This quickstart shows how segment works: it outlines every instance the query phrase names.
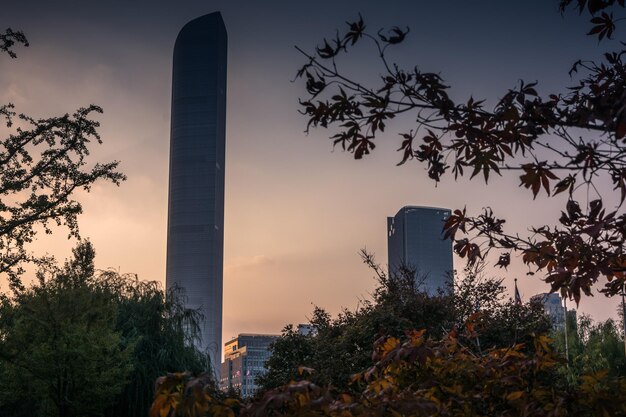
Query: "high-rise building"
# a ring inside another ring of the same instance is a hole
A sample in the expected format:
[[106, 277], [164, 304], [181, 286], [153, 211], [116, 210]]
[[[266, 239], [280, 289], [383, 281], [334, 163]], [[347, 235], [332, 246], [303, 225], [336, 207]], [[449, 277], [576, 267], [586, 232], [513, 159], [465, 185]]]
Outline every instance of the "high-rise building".
[[173, 66], [168, 217], [166, 287], [179, 286], [185, 290], [187, 308], [201, 309], [204, 319], [201, 328], [201, 347], [209, 352], [214, 370], [218, 369], [221, 358], [223, 268], [224, 178], [225, 145], [227, 35], [221, 15], [218, 11], [188, 22], [179, 33], [174, 47]]
[[[565, 326], [566, 308], [560, 295], [556, 293], [541, 293], [532, 297], [530, 301], [540, 303], [543, 307], [546, 314], [549, 318], [554, 329], [559, 330], [563, 330]], [[576, 321], [576, 310], [569, 310], [567, 313], [569, 317], [573, 317], [573, 321]]]
[[432, 296], [437, 294], [439, 289], [448, 290], [453, 278], [452, 274], [453, 270], [452, 241], [443, 238], [443, 229], [444, 223], [451, 214], [449, 209], [431, 207], [411, 206], [405, 206], [393, 217], [387, 217], [388, 245], [388, 258], [389, 274], [396, 274], [402, 266], [416, 271], [415, 278], [420, 290], [425, 292]]
[[304, 336], [316, 336], [318, 331], [316, 326], [310, 323], [305, 323], [303, 324], [298, 324], [297, 327], [297, 333]]
[[276, 335], [250, 334], [241, 334], [224, 344], [224, 361], [221, 366], [220, 389], [224, 391], [231, 389], [238, 390], [244, 398], [248, 397], [254, 394], [257, 388], [256, 382], [256, 378], [266, 372], [265, 363], [270, 355], [269, 346], [280, 336]]

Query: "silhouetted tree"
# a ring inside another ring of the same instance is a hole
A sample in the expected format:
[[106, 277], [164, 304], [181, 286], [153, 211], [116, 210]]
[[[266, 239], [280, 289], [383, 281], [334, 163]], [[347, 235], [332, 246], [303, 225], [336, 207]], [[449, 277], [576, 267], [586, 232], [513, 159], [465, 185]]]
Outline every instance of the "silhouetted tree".
[[[70, 236], [78, 236], [77, 216], [82, 212], [81, 204], [72, 197], [77, 190], [89, 191], [92, 185], [100, 180], [110, 181], [117, 185], [126, 178], [117, 170], [118, 162], [94, 163], [88, 158], [92, 142], [102, 143], [98, 130], [99, 123], [91, 118], [103, 110], [94, 105], [78, 109], [73, 115], [36, 119], [24, 114], [17, 115], [12, 104], [0, 105], [0, 117], [13, 132], [5, 139], [0, 139], [0, 274], [7, 274], [12, 286], [22, 286], [18, 276], [23, 272], [23, 262], [37, 262], [38, 258], [29, 253], [26, 247], [34, 238], [39, 229], [51, 234], [52, 225], [63, 225], [68, 228]], [[17, 43], [28, 45], [26, 38], [22, 32], [8, 29], [0, 37], [0, 51], [15, 57], [12, 47]]]
[[[308, 60], [296, 75], [305, 80], [307, 96], [300, 101], [302, 113], [308, 118], [307, 130], [314, 127], [332, 128], [335, 133], [331, 137], [333, 144], [352, 153], [357, 160], [374, 151], [376, 138], [389, 130], [396, 115], [411, 115], [414, 121], [411, 130], [400, 132], [400, 165], [412, 159], [424, 163], [429, 177], [437, 182], [445, 175], [470, 178], [481, 177], [488, 183], [491, 174], [501, 175], [505, 171], [519, 173], [520, 186], [529, 190], [533, 199], [543, 191], [549, 198], [564, 193], [568, 195], [564, 210], [555, 217], [558, 226], [532, 227], [530, 238], [504, 230], [504, 221], [487, 208], [479, 216], [470, 216], [465, 209], [456, 209], [445, 225], [445, 236], [454, 240], [454, 251], [473, 265], [492, 250], [502, 250], [496, 265], [507, 268], [512, 252], [520, 252], [524, 263], [542, 273], [552, 289], [579, 301], [582, 293], [590, 296], [592, 288], [601, 277], [605, 280], [602, 291], [608, 295], [621, 293], [626, 278], [625, 229], [626, 216], [620, 208], [626, 196], [626, 69], [623, 50], [606, 53], [600, 62], [577, 61], [569, 72], [575, 83], [566, 92], [540, 95], [537, 83], [520, 81], [519, 85], [505, 93], [491, 110], [481, 99], [453, 100], [443, 78], [438, 73], [421, 71], [418, 67], [404, 69], [389, 60], [388, 53], [397, 45], [406, 41], [409, 30], [395, 27], [388, 31], [370, 32], [360, 17], [332, 39], [325, 39], [312, 54], [298, 48]], [[563, 13], [570, 7], [577, 7], [581, 13], [590, 13], [593, 26], [589, 34], [605, 41], [613, 36], [616, 23], [625, 20], [614, 18], [610, 10], [624, 8], [623, 0], [564, 0], [559, 3]], [[381, 65], [380, 84], [368, 86], [342, 71], [339, 59], [354, 47], [365, 42], [372, 42]], [[605, 182], [611, 183], [620, 196], [618, 208], [606, 210], [596, 185]], [[590, 201], [577, 202], [576, 197], [588, 190], [599, 197]]]
[[[314, 335], [300, 335], [291, 325], [285, 328], [282, 335], [270, 347], [271, 355], [266, 363], [267, 373], [257, 379], [261, 392], [281, 386], [292, 380], [307, 379], [321, 386], [329, 385], [348, 392], [363, 388], [350, 383], [350, 376], [368, 367], [371, 363], [374, 343], [381, 338], [391, 336], [403, 341], [413, 329], [422, 329], [432, 338], [439, 339], [452, 332], [467, 349], [479, 355], [492, 348], [503, 348], [525, 343], [527, 349], [532, 349], [535, 334], [547, 334], [551, 327], [541, 305], [535, 304], [518, 305], [505, 298], [506, 290], [500, 280], [485, 278], [477, 269], [468, 269], [458, 278], [453, 291], [442, 291], [436, 296], [431, 296], [420, 290], [414, 272], [407, 268], [400, 268], [398, 273], [388, 276], [369, 253], [361, 251], [362, 260], [374, 271], [379, 285], [374, 291], [372, 300], [362, 300], [354, 311], [345, 309], [335, 318], [322, 308], [316, 306], [309, 321], [317, 329]], [[304, 372], [308, 369], [314, 369], [314, 373]]]
[[14, 31], [10, 28], [5, 30], [5, 33], [0, 33], [0, 52], [4, 52], [8, 54], [12, 59], [18, 57], [12, 48], [16, 43], [21, 44], [25, 46], [30, 46], [23, 32], [21, 31]]

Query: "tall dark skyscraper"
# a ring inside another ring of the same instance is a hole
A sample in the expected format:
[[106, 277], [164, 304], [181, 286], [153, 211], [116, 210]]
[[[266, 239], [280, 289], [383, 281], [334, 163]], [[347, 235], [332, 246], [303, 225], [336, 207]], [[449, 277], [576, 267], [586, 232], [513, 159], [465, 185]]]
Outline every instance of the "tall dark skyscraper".
[[219, 370], [221, 359], [223, 268], [224, 181], [227, 44], [227, 34], [220, 12], [215, 12], [188, 22], [179, 33], [174, 48], [171, 123], [167, 253], [166, 284], [168, 288], [177, 285], [184, 288], [187, 299], [187, 307], [201, 310], [204, 316], [201, 347], [209, 351], [214, 369]]
[[393, 217], [387, 217], [388, 243], [388, 258], [389, 272], [394, 273], [400, 266], [404, 265], [417, 270], [416, 278], [421, 288], [430, 295], [436, 295], [439, 288], [446, 290], [452, 281], [451, 273], [453, 269], [452, 241], [443, 239], [443, 225], [451, 213], [449, 209], [431, 207], [405, 206]]

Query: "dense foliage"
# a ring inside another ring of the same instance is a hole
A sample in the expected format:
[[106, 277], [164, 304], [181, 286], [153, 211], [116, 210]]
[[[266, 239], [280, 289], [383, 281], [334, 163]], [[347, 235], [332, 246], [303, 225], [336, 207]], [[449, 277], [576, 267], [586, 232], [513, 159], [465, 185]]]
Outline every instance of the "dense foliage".
[[554, 416], [597, 416], [624, 415], [626, 411], [626, 380], [610, 378], [603, 372], [582, 376], [577, 386], [555, 390], [553, 383], [557, 365], [561, 360], [550, 348], [549, 339], [539, 335], [533, 342], [532, 353], [526, 353], [527, 347], [520, 344], [500, 349], [491, 349], [479, 355], [464, 347], [454, 331], [439, 340], [426, 337], [425, 331], [413, 331], [408, 334], [404, 342], [392, 337], [382, 338], [375, 344], [371, 365], [350, 378], [350, 383], [359, 389], [349, 393], [327, 386], [323, 387], [306, 380], [291, 382], [282, 387], [267, 391], [259, 398], [244, 406], [238, 401], [213, 395], [212, 386], [187, 374], [171, 374], [158, 380], [156, 399], [150, 416], [256, 416], [327, 416], [340, 417], [363, 416]]
[[105, 416], [145, 417], [152, 402], [154, 390], [154, 381], [165, 372], [172, 372], [179, 369], [185, 369], [195, 373], [209, 372], [210, 363], [205, 355], [195, 348], [199, 337], [199, 324], [202, 317], [198, 311], [186, 309], [184, 305], [184, 292], [179, 288], [173, 288], [165, 292], [156, 281], [141, 281], [134, 275], [121, 275], [112, 271], [107, 271], [98, 276], [99, 284], [106, 287], [115, 300], [118, 309], [116, 329], [124, 340], [132, 341], [134, 348], [131, 355], [132, 370], [121, 392], [106, 409]]
[[13, 294], [0, 296], [0, 414], [14, 416], [101, 416], [145, 416], [151, 404], [155, 379], [164, 373], [179, 369], [188, 369], [195, 372], [207, 371], [207, 358], [193, 347], [193, 340], [198, 334], [198, 312], [183, 309], [180, 293], [170, 292], [167, 297], [155, 282], [144, 282], [131, 275], [122, 275], [112, 271], [100, 272], [94, 270], [94, 249], [85, 241], [74, 250], [74, 257], [61, 268], [51, 263], [39, 271], [37, 282], [27, 289], [14, 289]]
[[[505, 221], [488, 208], [475, 217], [464, 209], [456, 209], [445, 225], [446, 236], [454, 241], [454, 251], [472, 265], [492, 250], [500, 250], [497, 266], [508, 267], [513, 252], [519, 252], [532, 273], [539, 270], [552, 289], [579, 301], [582, 294], [590, 295], [595, 283], [602, 278], [602, 291], [609, 295], [621, 294], [626, 280], [626, 227], [626, 215], [621, 208], [626, 196], [626, 70], [623, 45], [617, 42], [618, 51], [605, 53], [600, 62], [581, 60], [575, 63], [570, 72], [574, 84], [566, 92], [541, 95], [537, 82], [523, 82], [501, 95], [501, 99], [490, 110], [482, 99], [453, 100], [445, 81], [438, 73], [421, 71], [418, 66], [405, 70], [388, 59], [391, 50], [408, 38], [409, 30], [395, 27], [388, 31], [370, 32], [361, 17], [330, 40], [326, 39], [310, 54], [299, 48], [307, 60], [297, 75], [305, 81], [307, 94], [301, 101], [301, 111], [308, 118], [307, 127], [333, 128], [332, 142], [360, 159], [375, 150], [375, 140], [390, 129], [396, 116], [412, 117], [414, 123], [405, 131], [400, 131], [400, 165], [412, 159], [424, 163], [428, 177], [436, 181], [450, 174], [456, 179], [482, 177], [486, 183], [492, 174], [517, 173], [521, 187], [528, 190], [534, 199], [542, 192], [549, 197], [565, 195], [563, 210], [555, 215], [554, 225], [533, 226], [529, 237], [505, 230]], [[605, 42], [613, 37], [618, 22], [625, 18], [614, 18], [611, 9], [623, 13], [624, 2], [620, 0], [562, 0], [560, 4], [563, 14], [571, 7], [577, 7], [581, 13], [590, 13], [593, 26], [589, 34]], [[378, 85], [369, 85], [342, 71], [341, 60], [349, 50], [368, 42], [374, 46], [376, 57], [380, 59], [381, 76]], [[620, 194], [613, 208], [607, 206], [599, 191], [606, 182]]]
[[3, 296], [0, 312], [0, 408], [3, 414], [18, 416], [40, 415], [77, 416], [99, 414], [121, 390], [132, 368], [130, 358], [133, 347], [132, 340], [123, 340], [115, 328], [117, 313], [115, 301], [105, 289], [97, 286], [93, 280], [92, 252], [88, 246], [82, 246], [76, 250], [74, 259], [66, 264], [62, 270], [39, 271], [37, 284], [25, 291], [16, 291], [11, 299]]
[[[583, 315], [576, 320], [574, 314], [569, 314], [567, 327], [568, 337], [568, 346], [567, 353], [569, 357], [568, 366], [562, 366], [560, 372], [567, 382], [575, 384], [581, 375], [605, 371], [611, 376], [616, 376], [626, 377], [626, 358], [624, 340], [617, 323], [611, 319], [601, 322], [594, 322], [588, 315]], [[553, 334], [556, 348], [562, 354], [566, 354], [564, 329], [560, 329]]]
[[[343, 310], [334, 320], [323, 308], [315, 307], [310, 321], [316, 330], [315, 334], [301, 335], [291, 325], [285, 328], [281, 337], [274, 342], [270, 349], [272, 354], [266, 365], [267, 373], [258, 379], [261, 391], [274, 388], [305, 377], [321, 386], [330, 385], [350, 392], [350, 376], [371, 365], [372, 347], [378, 338], [390, 336], [403, 341], [413, 329], [423, 329], [429, 337], [440, 339], [455, 329], [467, 329], [456, 336], [467, 349], [479, 355], [486, 349], [507, 347], [526, 342], [532, 342], [534, 334], [544, 334], [550, 332], [550, 323], [539, 304], [517, 304], [510, 300], [505, 300], [506, 289], [499, 280], [484, 277], [474, 269], [468, 269], [463, 276], [458, 278], [453, 292], [448, 291], [432, 297], [421, 291], [411, 270], [403, 268], [398, 275], [389, 276], [375, 263], [371, 255], [363, 252], [363, 258], [374, 270], [379, 283], [373, 295], [373, 300], [363, 300], [355, 311]], [[305, 368], [315, 369], [315, 373], [304, 376], [297, 372]]]

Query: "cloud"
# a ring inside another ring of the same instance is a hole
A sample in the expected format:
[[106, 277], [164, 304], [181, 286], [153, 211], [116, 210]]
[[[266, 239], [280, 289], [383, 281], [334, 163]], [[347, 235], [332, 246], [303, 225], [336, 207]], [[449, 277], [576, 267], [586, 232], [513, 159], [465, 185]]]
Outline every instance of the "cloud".
[[238, 257], [225, 260], [224, 271], [226, 273], [234, 273], [246, 269], [254, 268], [271, 265], [275, 264], [275, 260], [265, 255], [255, 255], [251, 257]]

